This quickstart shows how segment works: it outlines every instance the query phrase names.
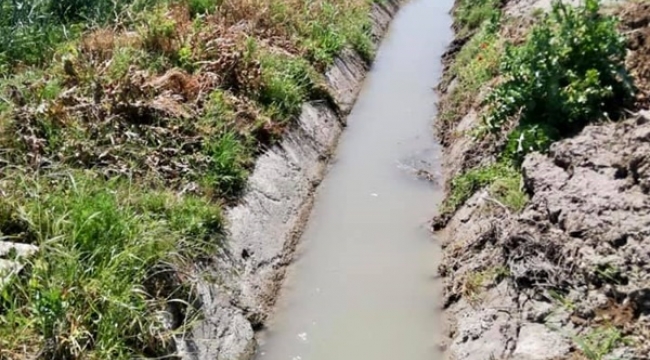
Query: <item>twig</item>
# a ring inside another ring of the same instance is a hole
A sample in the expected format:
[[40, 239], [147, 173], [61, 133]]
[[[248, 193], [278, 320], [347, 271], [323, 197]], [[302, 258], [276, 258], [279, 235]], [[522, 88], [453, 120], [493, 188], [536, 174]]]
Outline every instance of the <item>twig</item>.
[[484, 200], [490, 201], [499, 206], [509, 213], [511, 213], [511, 210], [505, 205], [492, 197], [485, 195], [484, 198]]

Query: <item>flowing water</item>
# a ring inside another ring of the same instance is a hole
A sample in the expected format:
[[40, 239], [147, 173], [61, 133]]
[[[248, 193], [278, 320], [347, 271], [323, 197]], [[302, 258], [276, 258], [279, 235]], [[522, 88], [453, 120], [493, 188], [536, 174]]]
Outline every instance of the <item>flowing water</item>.
[[432, 123], [435, 116], [435, 86], [441, 72], [440, 58], [452, 35], [449, 14], [453, 0], [412, 0], [400, 10], [380, 48], [373, 68], [365, 82], [354, 109], [348, 118], [348, 127], [342, 137], [334, 163], [318, 191], [316, 203], [278, 303], [276, 314], [262, 338], [258, 360], [434, 360], [442, 357], [436, 346], [443, 326], [440, 308], [440, 285], [435, 278], [440, 249], [427, 230], [427, 220], [431, 218], [442, 197], [442, 190], [415, 177], [398, 164], [419, 159], [431, 162], [434, 169], [439, 167], [440, 150], [433, 139]]

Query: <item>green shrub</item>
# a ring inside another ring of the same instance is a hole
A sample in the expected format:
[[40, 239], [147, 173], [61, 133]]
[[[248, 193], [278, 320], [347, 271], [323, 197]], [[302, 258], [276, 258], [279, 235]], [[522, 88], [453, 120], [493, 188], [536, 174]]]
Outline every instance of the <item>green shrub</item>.
[[527, 152], [545, 150], [551, 142], [579, 131], [587, 124], [615, 112], [625, 100], [630, 98], [632, 91], [624, 66], [625, 46], [623, 37], [617, 32], [615, 18], [599, 14], [599, 1], [587, 0], [585, 6], [576, 8], [555, 1], [551, 12], [535, 25], [524, 43], [518, 46], [508, 45], [500, 65], [503, 80], [487, 97], [488, 112], [483, 120], [489, 129], [498, 130], [511, 118], [519, 116], [519, 127], [508, 137], [507, 156], [520, 161]]

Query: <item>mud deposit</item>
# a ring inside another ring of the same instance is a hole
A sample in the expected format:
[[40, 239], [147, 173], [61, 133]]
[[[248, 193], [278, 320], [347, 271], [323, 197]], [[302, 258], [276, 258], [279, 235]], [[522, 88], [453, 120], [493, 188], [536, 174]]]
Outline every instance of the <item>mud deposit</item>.
[[[650, 166], [650, 117], [641, 109], [625, 121], [589, 126], [575, 137], [554, 143], [547, 155], [535, 153], [527, 156], [523, 164], [523, 188], [531, 199], [520, 213], [513, 213], [483, 190], [477, 192], [449, 219], [438, 219], [435, 225], [446, 224], [439, 235], [444, 237], [444, 259], [439, 271], [444, 278], [444, 299], [449, 318], [449, 356], [454, 359], [472, 360], [505, 359], [537, 360], [566, 359], [650, 359]], [[446, 175], [453, 176], [474, 165], [491, 161], [495, 153], [494, 146], [474, 142], [465, 131], [479, 124], [479, 109], [473, 108], [456, 125], [439, 130], [441, 138], [445, 139]], [[622, 18], [621, 26], [629, 41], [628, 66], [640, 89], [637, 110], [647, 106], [646, 43], [648, 6], [630, 2], [615, 10]], [[505, 11], [519, 17], [535, 8], [546, 8], [545, 1], [505, 1]], [[445, 102], [446, 84], [441, 91]], [[445, 59], [453, 59], [453, 50]]]
[[429, 360], [442, 358], [436, 346], [444, 325], [439, 310], [440, 287], [434, 281], [439, 250], [427, 230], [427, 221], [442, 194], [440, 187], [431, 186], [439, 170], [440, 151], [430, 133], [435, 108], [433, 88], [441, 72], [440, 57], [451, 37], [449, 12], [451, 1], [415, 0], [405, 4], [394, 19], [352, 112], [348, 118], [348, 126], [342, 137], [334, 162], [316, 196], [315, 206], [300, 242], [297, 262], [292, 267], [275, 315], [269, 323], [257, 360], [330, 360], [387, 359]]

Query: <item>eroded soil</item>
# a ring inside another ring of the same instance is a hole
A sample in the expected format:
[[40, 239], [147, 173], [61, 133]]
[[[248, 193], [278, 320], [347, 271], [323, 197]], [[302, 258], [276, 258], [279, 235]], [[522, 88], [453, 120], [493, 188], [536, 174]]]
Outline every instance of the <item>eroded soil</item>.
[[[629, 38], [627, 65], [638, 89], [635, 108], [630, 109], [626, 120], [589, 126], [575, 137], [554, 143], [548, 154], [528, 154], [523, 164], [523, 188], [531, 199], [521, 213], [512, 213], [485, 190], [477, 192], [452, 216], [433, 222], [444, 234], [444, 258], [439, 270], [445, 281], [445, 305], [450, 319], [448, 351], [452, 359], [647, 359], [650, 352], [650, 204], [650, 113], [646, 112], [650, 89], [648, 73], [650, 5], [631, 1], [615, 10], [621, 18], [622, 33]], [[439, 129], [446, 140], [446, 180], [474, 165], [492, 161], [498, 145], [475, 141], [466, 131], [480, 125], [480, 108], [475, 105], [457, 122]]]
[[[445, 257], [440, 270], [446, 278], [445, 301], [457, 321], [451, 332], [453, 339], [450, 348], [459, 358], [486, 359], [484, 352], [471, 352], [489, 345], [495, 356], [515, 355], [519, 358], [549, 359], [584, 350], [572, 337], [588, 337], [597, 330], [611, 333], [617, 354], [636, 359], [646, 358], [650, 337], [650, 245], [647, 241], [650, 230], [650, 123], [645, 114], [621, 123], [588, 127], [577, 137], [556, 143], [548, 156], [539, 154], [529, 156], [523, 164], [525, 187], [532, 199], [522, 214], [512, 214], [502, 208], [485, 193], [478, 193], [455, 215], [448, 227], [448, 241], [445, 245]], [[602, 339], [593, 345], [601, 346]]]

